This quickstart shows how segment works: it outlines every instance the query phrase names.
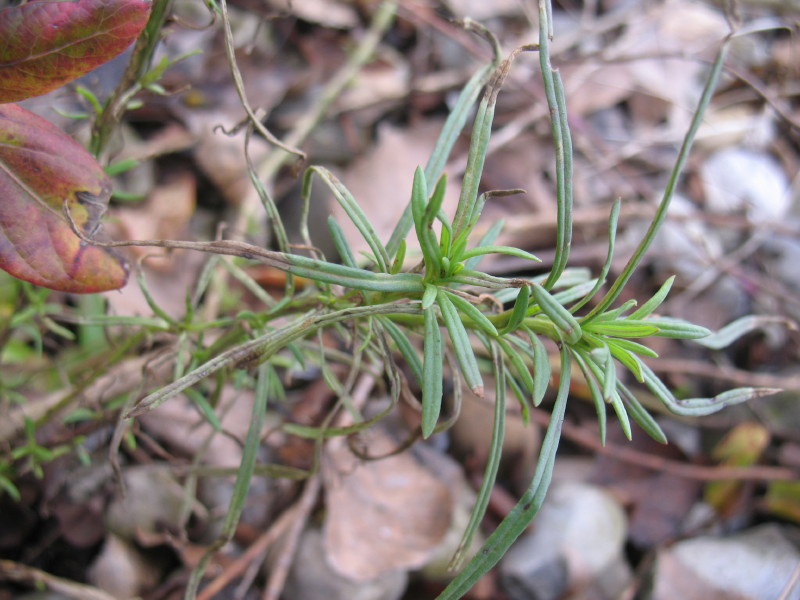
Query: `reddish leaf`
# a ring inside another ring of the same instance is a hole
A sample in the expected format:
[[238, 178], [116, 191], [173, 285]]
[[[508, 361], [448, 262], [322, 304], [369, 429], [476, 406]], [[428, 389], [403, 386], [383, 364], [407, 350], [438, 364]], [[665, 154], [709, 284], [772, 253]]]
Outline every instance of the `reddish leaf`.
[[14, 104], [0, 105], [0, 267], [18, 278], [57, 290], [80, 293], [98, 292], [123, 287], [127, 278], [127, 266], [117, 255], [107, 249], [84, 244], [71, 229], [63, 213], [62, 204], [65, 197], [75, 223], [88, 235], [94, 234], [104, 213], [112, 185], [100, 166], [83, 147], [46, 120]]
[[11, 102], [46, 93], [86, 73], [124, 51], [141, 32], [147, 21], [151, 5], [150, 0], [81, 0], [55, 1], [37, 0], [20, 6], [10, 7], [0, 10], [0, 102]]

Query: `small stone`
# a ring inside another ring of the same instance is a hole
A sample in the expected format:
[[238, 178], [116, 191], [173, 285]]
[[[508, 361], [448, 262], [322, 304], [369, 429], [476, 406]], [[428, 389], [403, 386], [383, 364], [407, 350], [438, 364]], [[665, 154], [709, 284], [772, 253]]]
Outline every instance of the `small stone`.
[[789, 180], [778, 161], [769, 154], [740, 147], [722, 149], [712, 155], [702, 167], [702, 175], [706, 198], [707, 209], [714, 213], [727, 214], [745, 213], [753, 223], [761, 223], [767, 221], [778, 221], [786, 217], [789, 210], [791, 201]]
[[303, 533], [296, 557], [286, 583], [284, 597], [308, 600], [399, 600], [404, 594], [408, 581], [408, 573], [403, 570], [391, 570], [365, 581], [354, 581], [339, 574], [329, 565], [325, 552], [322, 533], [317, 529], [308, 529]]
[[673, 600], [678, 597], [684, 600], [761, 600], [769, 598], [800, 598], [800, 584], [795, 582], [795, 588], [787, 596], [783, 595], [800, 560], [800, 551], [786, 538], [777, 525], [769, 524], [753, 528], [742, 533], [724, 538], [706, 536], [684, 540], [659, 553], [654, 574], [652, 592], [647, 600]]
[[504, 586], [514, 600], [554, 600], [562, 596], [568, 589], [572, 592], [592, 592], [586, 597], [616, 598], [630, 579], [630, 569], [623, 557], [623, 548], [626, 537], [627, 523], [623, 509], [615, 499], [601, 488], [590, 484], [564, 481], [554, 483], [540, 512], [534, 521], [532, 533], [522, 536], [509, 551], [501, 563], [501, 577]]
[[125, 488], [125, 496], [118, 495], [108, 507], [106, 515], [106, 528], [124, 538], [134, 539], [137, 530], [153, 533], [163, 531], [165, 527], [179, 528], [184, 498], [183, 489], [168, 468], [145, 466], [130, 467], [124, 470], [123, 477]]
[[95, 586], [107, 592], [117, 598], [124, 599], [137, 597], [144, 591], [157, 585], [161, 575], [159, 569], [136, 548], [131, 544], [113, 534], [109, 534], [101, 551], [88, 570], [89, 581]]

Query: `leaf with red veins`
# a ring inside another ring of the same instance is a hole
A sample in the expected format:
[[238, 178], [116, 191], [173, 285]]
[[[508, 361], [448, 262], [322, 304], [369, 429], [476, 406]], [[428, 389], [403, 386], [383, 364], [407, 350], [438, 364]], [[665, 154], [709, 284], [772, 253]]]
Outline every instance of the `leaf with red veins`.
[[63, 213], [64, 198], [75, 224], [88, 236], [94, 236], [105, 211], [111, 190], [111, 183], [102, 168], [82, 146], [48, 121], [14, 104], [2, 104], [0, 108], [0, 267], [16, 277], [55, 290], [78, 293], [90, 293], [120, 288], [126, 283], [128, 272], [126, 263], [112, 250], [84, 243], [73, 231]]
[[90, 71], [124, 51], [139, 35], [147, 22], [151, 6], [150, 0], [76, 0], [58, 1], [37, 0], [18, 6], [0, 9], [0, 102], [11, 102], [46, 93]]

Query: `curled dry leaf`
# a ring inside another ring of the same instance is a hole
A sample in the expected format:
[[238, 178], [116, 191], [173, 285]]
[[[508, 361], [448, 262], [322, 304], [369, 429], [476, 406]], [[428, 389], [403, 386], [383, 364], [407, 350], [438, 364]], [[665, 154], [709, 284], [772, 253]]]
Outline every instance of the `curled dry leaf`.
[[[409, 451], [378, 460], [360, 461], [340, 439], [328, 446], [327, 460], [323, 464], [323, 475], [326, 487], [327, 516], [324, 527], [324, 542], [330, 564], [337, 573], [355, 581], [364, 581], [394, 570], [419, 568], [432, 558], [448, 530], [452, 517], [454, 500], [448, 486]], [[369, 431], [369, 451], [384, 455], [394, 449], [395, 443], [384, 430]]]
[[73, 232], [62, 211], [65, 200], [75, 224], [91, 237], [97, 231], [111, 191], [111, 183], [100, 166], [83, 147], [46, 120], [14, 104], [0, 105], [0, 267], [16, 277], [49, 288], [67, 292], [88, 293], [120, 288], [126, 283], [128, 273], [126, 263], [111, 250], [85, 244]]
[[11, 102], [46, 93], [86, 73], [124, 51], [140, 33], [147, 22], [151, 5], [150, 0], [73, 0], [65, 2], [37, 1], [0, 10], [0, 102]]

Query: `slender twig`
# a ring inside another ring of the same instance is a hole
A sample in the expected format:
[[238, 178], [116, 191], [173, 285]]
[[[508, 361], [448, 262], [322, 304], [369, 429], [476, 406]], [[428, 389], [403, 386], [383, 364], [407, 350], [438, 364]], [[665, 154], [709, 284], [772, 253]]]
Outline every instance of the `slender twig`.
[[592, 309], [585, 319], [589, 320], [600, 314], [612, 305], [628, 282], [655, 238], [665, 219], [676, 187], [688, 158], [696, 134], [702, 121], [706, 109], [710, 103], [721, 74], [730, 41], [730, 36], [723, 41], [705, 85], [697, 108], [694, 113], [689, 129], [686, 133], [661, 201], [647, 231], [622, 271], [602, 300]]
[[[286, 135], [284, 144], [269, 154], [260, 164], [255, 166], [255, 171], [260, 179], [269, 183], [281, 167], [286, 164], [293, 154], [306, 155], [298, 150], [290, 150], [283, 147], [294, 148], [299, 147], [326, 114], [330, 106], [351, 82], [358, 72], [373, 55], [385, 32], [392, 23], [397, 2], [387, 0], [379, 6], [365, 35], [345, 63], [333, 76], [321, 91], [315, 103]], [[246, 231], [248, 222], [258, 211], [257, 198], [249, 195], [243, 199], [233, 225], [234, 231]], [[238, 71], [231, 47], [228, 57], [233, 71]], [[242, 86], [241, 98], [244, 98]], [[225, 7], [225, 0], [221, 3]]]
[[[797, 480], [800, 475], [797, 470], [786, 467], [754, 466], [742, 467], [697, 465], [677, 461], [634, 449], [628, 446], [602, 443], [595, 432], [565, 421], [562, 426], [562, 433], [564, 437], [601, 455], [656, 471], [668, 473], [688, 479], [703, 481], [738, 480], [745, 481], [788, 481]], [[531, 410], [532, 419], [541, 424], [547, 424], [550, 415], [540, 410]]]
[[227, 8], [227, 0], [220, 0], [220, 4], [223, 27], [225, 34], [225, 44], [226, 54], [234, 82], [234, 86], [239, 96], [242, 105], [253, 127], [271, 143], [289, 153], [304, 159], [306, 154], [289, 143], [283, 142], [274, 136], [262, 123], [263, 115], [257, 114], [250, 104], [245, 91], [244, 82], [235, 57], [235, 51], [230, 21]]
[[255, 561], [266, 552], [268, 548], [280, 538], [296, 518], [299, 510], [299, 503], [283, 512], [279, 518], [241, 555], [223, 569], [221, 573], [209, 582], [197, 596], [197, 600], [211, 600], [227, 585], [246, 570], [248, 565]]
[[277, 600], [282, 592], [299, 542], [300, 536], [315, 504], [321, 488], [321, 477], [318, 473], [307, 479], [305, 487], [294, 512], [292, 521], [287, 532], [287, 541], [282, 548], [279, 556], [275, 563], [262, 596], [262, 600]]
[[0, 560], [0, 580], [8, 580], [20, 583], [31, 583], [38, 588], [42, 586], [76, 600], [114, 600], [115, 597], [97, 588], [52, 575], [44, 571], [16, 562], [8, 560]]
[[130, 101], [141, 89], [140, 81], [150, 68], [156, 47], [161, 39], [163, 26], [170, 13], [172, 5], [172, 0], [154, 0], [152, 5], [151, 14], [147, 24], [133, 47], [130, 60], [120, 82], [106, 102], [101, 113], [93, 124], [90, 145], [90, 151], [99, 158], [106, 152], [109, 139], [116, 129]]

